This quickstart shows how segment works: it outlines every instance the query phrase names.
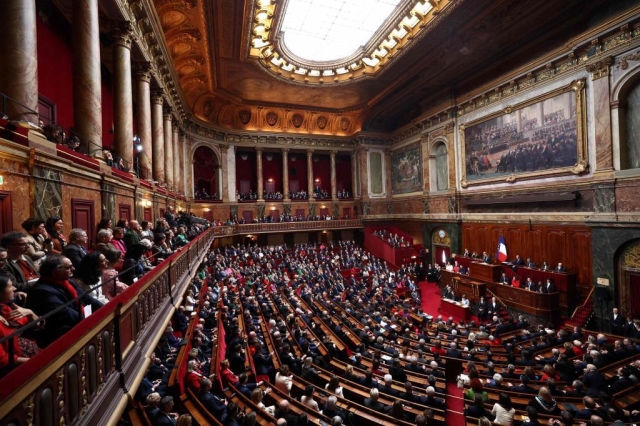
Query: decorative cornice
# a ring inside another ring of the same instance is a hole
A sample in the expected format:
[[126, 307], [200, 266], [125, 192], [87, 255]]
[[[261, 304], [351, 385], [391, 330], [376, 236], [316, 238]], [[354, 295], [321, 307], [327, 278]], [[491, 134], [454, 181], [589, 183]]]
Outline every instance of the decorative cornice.
[[604, 77], [608, 77], [610, 74], [611, 65], [614, 63], [613, 58], [610, 56], [596, 62], [592, 63], [586, 65], [586, 69], [592, 76], [592, 80], [594, 81]]

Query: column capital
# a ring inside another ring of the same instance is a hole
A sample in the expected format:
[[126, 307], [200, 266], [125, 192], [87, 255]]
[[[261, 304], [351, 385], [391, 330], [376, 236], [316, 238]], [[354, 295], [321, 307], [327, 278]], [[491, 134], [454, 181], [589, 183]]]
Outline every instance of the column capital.
[[110, 25], [110, 29], [111, 33], [114, 38], [114, 44], [119, 45], [128, 49], [131, 49], [132, 42], [134, 33], [132, 25], [130, 21], [113, 21]]
[[285, 155], [289, 153], [290, 149], [291, 148], [282, 148], [281, 150], [284, 155], [285, 153]]
[[172, 121], [173, 116], [172, 115], [172, 108], [170, 107], [165, 107], [163, 111], [163, 117], [165, 121]]
[[152, 68], [152, 64], [149, 62], [142, 62], [134, 65], [134, 74], [137, 80], [145, 82], [149, 84], [151, 80]]
[[227, 153], [229, 149], [229, 146], [227, 145], [220, 145], [219, 148], [222, 154], [223, 153]]
[[316, 150], [311, 149], [307, 149], [306, 152], [307, 152], [307, 156], [309, 157], [313, 155], [315, 151]]
[[330, 152], [330, 156], [335, 157], [335, 155], [339, 152], [336, 150], [331, 150]]
[[586, 65], [586, 69], [592, 76], [592, 80], [594, 81], [604, 77], [608, 77], [610, 74], [610, 67], [613, 63], [613, 57], [609, 56], [602, 59], [596, 62]]
[[261, 147], [257, 147], [255, 148], [256, 152], [256, 153], [261, 154], [262, 154], [263, 150], [263, 148]]
[[153, 104], [162, 105], [164, 104], [164, 92], [161, 90], [154, 90], [151, 95], [151, 101]]

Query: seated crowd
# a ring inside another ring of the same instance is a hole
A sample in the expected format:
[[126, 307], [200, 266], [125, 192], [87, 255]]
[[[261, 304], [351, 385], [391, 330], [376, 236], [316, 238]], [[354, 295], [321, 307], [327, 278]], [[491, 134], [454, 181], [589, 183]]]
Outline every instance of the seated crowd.
[[[149, 223], [123, 219], [114, 227], [111, 220], [105, 218], [98, 224], [95, 242], [88, 241], [86, 230], [77, 228], [64, 233], [64, 223], [60, 217], [51, 217], [46, 220], [30, 218], [21, 223], [25, 232], [13, 231], [0, 236], [0, 283], [2, 298], [2, 313], [0, 317], [0, 338], [6, 337], [29, 322], [37, 322], [30, 330], [0, 344], [0, 377], [45, 348], [80, 322], [85, 316], [98, 309], [132, 285], [148, 271], [205, 230], [206, 226], [201, 224], [192, 224], [188, 229], [184, 226], [172, 227], [163, 219], [157, 220], [155, 229], [150, 228]], [[43, 320], [39, 319], [60, 307], [65, 307]]]
[[[638, 418], [637, 404], [624, 399], [614, 403], [611, 398], [636, 389], [640, 365], [638, 340], [612, 338], [576, 328], [555, 330], [552, 324], [529, 324], [523, 316], [511, 318], [492, 306], [497, 302], [492, 298], [479, 322], [455, 323], [452, 318], [433, 317], [422, 311], [412, 267], [394, 268], [370, 255], [350, 241], [336, 243], [262, 247], [237, 245], [214, 249], [188, 291], [188, 297], [173, 318], [173, 328], [183, 333], [189, 322], [188, 311], [196, 311], [184, 378], [185, 392], [222, 425], [254, 424], [257, 418], [275, 424], [357, 424], [361, 410], [367, 410], [385, 421], [397, 424], [445, 424], [445, 371], [450, 360], [458, 359], [465, 369], [458, 382], [465, 390], [467, 421], [483, 424], [513, 425], [518, 416], [528, 417], [517, 425], [601, 423], [635, 422]], [[138, 397], [147, 403], [148, 418], [171, 415], [166, 378], [175, 363], [178, 343], [169, 328], [161, 340], [147, 375], [148, 387]], [[207, 278], [206, 291], [201, 283]]]

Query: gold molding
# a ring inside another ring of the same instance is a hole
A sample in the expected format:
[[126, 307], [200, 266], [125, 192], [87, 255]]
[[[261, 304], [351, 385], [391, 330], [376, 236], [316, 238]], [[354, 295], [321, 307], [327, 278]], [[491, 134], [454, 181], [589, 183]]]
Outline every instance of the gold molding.
[[[578, 175], [588, 171], [588, 166], [586, 124], [586, 86], [585, 79], [571, 81], [569, 85], [548, 92], [497, 112], [466, 123], [459, 126], [460, 145], [462, 168], [462, 177], [460, 182], [461, 188], [499, 183], [513, 183], [519, 181], [566, 175]], [[466, 160], [465, 129], [470, 126], [490, 120], [509, 113], [507, 110], [512, 112], [535, 104], [567, 92], [574, 92], [576, 97], [576, 109], [577, 159], [576, 164], [570, 167], [561, 167], [547, 170], [516, 174], [512, 174], [502, 177], [475, 180], [471, 181], [467, 179], [466, 166]]]
[[610, 56], [598, 61], [590, 64], [586, 64], [586, 70], [591, 74], [593, 82], [601, 78], [609, 77], [612, 63], [613, 65], [613, 58]]
[[361, 52], [339, 60], [319, 63], [298, 58], [289, 52], [277, 33], [279, 28], [278, 22], [283, 18], [286, 0], [257, 0], [252, 9], [252, 19], [249, 35], [249, 57], [260, 62], [264, 69], [279, 78], [295, 83], [307, 85], [327, 85], [350, 82], [378, 74], [395, 58], [401, 55], [408, 45], [424, 35], [464, 0], [414, 0], [405, 4], [408, 10], [404, 13], [397, 13], [394, 24], [387, 27], [387, 33], [382, 37], [379, 30], [373, 35], [372, 40]]

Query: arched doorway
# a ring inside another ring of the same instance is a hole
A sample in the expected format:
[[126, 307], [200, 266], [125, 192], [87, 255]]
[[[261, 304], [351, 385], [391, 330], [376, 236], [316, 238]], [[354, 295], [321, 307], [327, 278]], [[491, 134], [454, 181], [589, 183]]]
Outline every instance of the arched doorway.
[[640, 315], [640, 239], [636, 239], [626, 246], [620, 254], [618, 262], [618, 305], [623, 315], [638, 318]]
[[199, 146], [195, 151], [193, 155], [193, 170], [194, 198], [197, 200], [210, 200], [214, 201], [222, 198], [220, 183], [219, 172], [220, 167], [218, 159], [215, 153], [210, 147], [204, 146]]

